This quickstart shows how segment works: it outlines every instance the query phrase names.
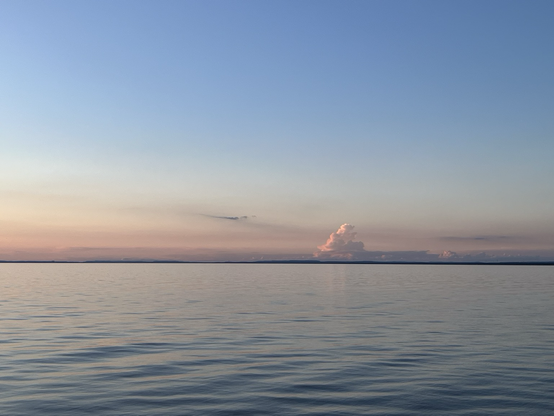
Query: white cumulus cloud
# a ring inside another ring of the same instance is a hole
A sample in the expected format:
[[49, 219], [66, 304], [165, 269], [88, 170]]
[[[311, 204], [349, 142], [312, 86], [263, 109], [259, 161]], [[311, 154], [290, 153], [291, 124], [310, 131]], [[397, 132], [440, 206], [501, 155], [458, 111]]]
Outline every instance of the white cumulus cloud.
[[458, 257], [457, 253], [447, 250], [445, 251], [439, 255], [439, 259], [451, 259], [456, 258]]
[[346, 223], [339, 227], [339, 229], [331, 234], [326, 243], [317, 247], [318, 250], [314, 253], [314, 257], [327, 258], [345, 258], [352, 259], [356, 253], [364, 252], [364, 243], [360, 241], [354, 241], [357, 233], [353, 231], [354, 226]]

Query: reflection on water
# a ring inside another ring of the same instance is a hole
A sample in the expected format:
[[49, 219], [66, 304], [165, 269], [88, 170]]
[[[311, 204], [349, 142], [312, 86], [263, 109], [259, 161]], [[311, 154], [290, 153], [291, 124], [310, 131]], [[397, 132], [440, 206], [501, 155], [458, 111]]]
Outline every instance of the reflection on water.
[[0, 413], [7, 415], [131, 414], [136, 415], [230, 414], [411, 415], [429, 414], [490, 415], [544, 415], [554, 412], [554, 307], [554, 268], [506, 266], [299, 265], [167, 264], [0, 264], [1, 351], [0, 370]]

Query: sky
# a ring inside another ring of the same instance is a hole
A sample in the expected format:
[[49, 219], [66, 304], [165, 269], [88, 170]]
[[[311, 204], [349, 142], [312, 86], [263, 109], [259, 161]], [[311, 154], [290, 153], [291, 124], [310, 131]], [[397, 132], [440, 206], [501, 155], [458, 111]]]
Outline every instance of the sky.
[[380, 1], [240, 1], [188, 0], [53, 1], [3, 0], [0, 9], [0, 260], [170, 259], [175, 260], [240, 260], [317, 258], [384, 259], [508, 257], [554, 259], [554, 2], [548, 0]]

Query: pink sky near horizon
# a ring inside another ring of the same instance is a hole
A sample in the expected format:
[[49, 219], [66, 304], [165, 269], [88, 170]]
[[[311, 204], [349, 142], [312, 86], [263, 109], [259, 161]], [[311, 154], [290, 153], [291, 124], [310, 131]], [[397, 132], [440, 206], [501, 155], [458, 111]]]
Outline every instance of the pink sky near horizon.
[[[53, 224], [19, 222], [15, 221], [1, 223], [3, 231], [0, 237], [0, 260], [53, 260], [136, 259], [140, 258], [178, 260], [242, 260], [311, 258], [327, 241], [334, 227], [270, 224], [258, 217], [235, 220], [209, 217], [191, 214], [188, 222], [161, 219], [152, 222], [142, 221], [108, 221], [102, 224], [57, 221]], [[551, 254], [554, 259], [549, 237], [497, 236], [484, 234], [476, 235], [438, 235], [434, 232], [386, 228], [382, 229], [356, 226], [354, 240], [363, 242], [365, 251], [427, 251], [438, 254], [448, 250], [460, 253], [483, 251], [493, 253]], [[330, 248], [328, 253], [331, 258], [339, 256]], [[159, 226], [162, 221], [168, 221], [164, 226]]]

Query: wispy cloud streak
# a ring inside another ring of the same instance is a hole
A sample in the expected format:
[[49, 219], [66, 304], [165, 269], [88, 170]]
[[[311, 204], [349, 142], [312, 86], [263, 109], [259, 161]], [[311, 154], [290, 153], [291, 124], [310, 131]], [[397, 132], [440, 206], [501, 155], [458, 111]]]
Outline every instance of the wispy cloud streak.
[[211, 218], [218, 219], [228, 220], [237, 221], [246, 220], [250, 218], [255, 218], [255, 216], [218, 216], [212, 215], [202, 214], [203, 216]]
[[477, 236], [448, 236], [440, 237], [441, 240], [448, 241], [492, 241], [490, 242], [498, 241], [517, 240], [522, 238], [518, 236], [500, 235], [479, 235]]

